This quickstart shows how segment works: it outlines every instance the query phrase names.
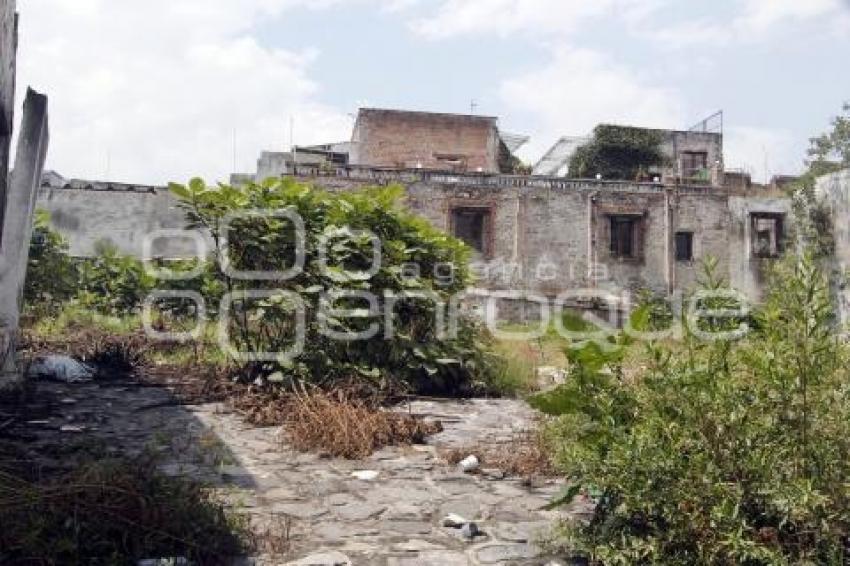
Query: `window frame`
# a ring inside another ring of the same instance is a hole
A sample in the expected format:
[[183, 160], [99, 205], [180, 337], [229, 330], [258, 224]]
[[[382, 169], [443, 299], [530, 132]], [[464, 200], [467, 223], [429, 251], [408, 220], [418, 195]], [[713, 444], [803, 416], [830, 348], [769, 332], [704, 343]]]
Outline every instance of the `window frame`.
[[[683, 179], [690, 180], [695, 180], [700, 179], [700, 172], [709, 170], [709, 163], [708, 152], [703, 150], [690, 150], [680, 152], [681, 168], [681, 174]], [[692, 159], [696, 156], [700, 156], [702, 165], [698, 167], [694, 166], [695, 160]], [[686, 158], [688, 161], [688, 165], [686, 168]]]
[[[773, 212], [751, 212], [749, 220], [750, 222], [750, 239], [749, 244], [751, 257], [755, 259], [777, 259], [785, 252], [785, 230], [786, 214]], [[759, 243], [761, 234], [766, 233], [773, 235], [773, 241], [768, 241], [767, 246], [770, 249], [764, 253]], [[773, 230], [759, 230], [759, 221], [764, 220], [773, 221]]]
[[[630, 261], [635, 262], [643, 260], [643, 234], [644, 214], [616, 213], [606, 214], [608, 225], [608, 251], [611, 258], [626, 262]], [[623, 225], [629, 225], [630, 229], [627, 246], [622, 246], [624, 232], [618, 231], [618, 227]], [[624, 252], [620, 247], [628, 247], [628, 253]]]
[[[449, 210], [449, 230], [452, 237], [462, 241], [475, 252], [488, 259], [492, 257], [493, 249], [493, 244], [492, 240], [494, 216], [492, 207], [488, 206], [480, 206], [463, 204], [451, 206]], [[472, 214], [481, 215], [482, 219], [481, 238], [481, 249], [457, 235], [457, 215], [464, 214]]]
[[[675, 232], [674, 237], [674, 256], [676, 262], [685, 263], [689, 263], [694, 261], [694, 232], [687, 230], [680, 230]], [[687, 237], [687, 254], [682, 254], [680, 247], [680, 237]]]

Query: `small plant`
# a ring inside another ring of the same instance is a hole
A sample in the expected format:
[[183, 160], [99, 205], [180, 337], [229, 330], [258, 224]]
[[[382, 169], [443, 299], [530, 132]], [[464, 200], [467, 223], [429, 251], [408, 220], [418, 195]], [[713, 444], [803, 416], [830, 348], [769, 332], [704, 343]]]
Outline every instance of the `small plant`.
[[443, 455], [450, 465], [456, 465], [471, 454], [477, 456], [483, 468], [494, 468], [507, 475], [524, 478], [545, 477], [556, 477], [558, 473], [553, 463], [551, 447], [544, 430], [535, 430], [517, 432], [509, 443], [489, 444], [484, 443], [461, 448], [453, 448]]

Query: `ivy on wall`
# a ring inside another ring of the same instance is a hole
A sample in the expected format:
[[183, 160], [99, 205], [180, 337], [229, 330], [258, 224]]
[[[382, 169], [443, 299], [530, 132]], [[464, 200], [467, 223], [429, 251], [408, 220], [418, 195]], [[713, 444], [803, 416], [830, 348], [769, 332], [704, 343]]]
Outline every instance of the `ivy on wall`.
[[650, 167], [664, 165], [666, 160], [661, 148], [663, 139], [660, 131], [634, 127], [603, 124], [595, 127], [591, 141], [577, 149], [570, 160], [568, 176], [572, 178], [591, 178], [601, 175], [603, 179], [628, 180], [648, 180]]

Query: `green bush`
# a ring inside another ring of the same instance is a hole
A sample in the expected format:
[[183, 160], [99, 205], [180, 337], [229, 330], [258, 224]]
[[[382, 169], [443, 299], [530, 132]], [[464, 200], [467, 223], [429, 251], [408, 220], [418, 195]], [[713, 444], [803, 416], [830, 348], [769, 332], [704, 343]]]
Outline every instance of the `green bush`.
[[38, 210], [35, 217], [29, 255], [24, 293], [25, 304], [33, 306], [33, 310], [40, 315], [57, 312], [63, 304], [74, 296], [76, 291], [77, 277], [76, 267], [68, 254], [68, 244], [61, 235], [50, 228], [48, 215], [44, 210]]
[[[756, 328], [743, 340], [698, 341], [686, 330], [685, 347], [674, 351], [658, 345], [647, 345], [648, 368], [638, 376], [625, 379], [619, 351], [593, 343], [571, 353], [571, 374], [565, 387], [534, 399], [534, 405], [558, 417], [550, 432], [559, 446], [556, 457], [561, 470], [573, 483], [561, 502], [568, 501], [580, 490], [592, 496], [597, 505], [589, 523], [567, 525], [566, 540], [580, 555], [602, 564], [846, 564], [850, 531], [850, 367], [850, 350], [837, 338], [826, 276], [811, 256], [784, 259], [776, 268], [765, 303], [755, 314]], [[700, 329], [725, 329], [722, 321], [710, 319], [700, 324]]]
[[110, 246], [101, 246], [94, 258], [73, 258], [69, 256], [67, 242], [58, 232], [50, 228], [48, 214], [43, 211], [38, 211], [35, 218], [29, 254], [24, 299], [28, 311], [41, 319], [59, 316], [65, 304], [73, 301], [102, 315], [123, 316], [138, 314], [143, 300], [155, 285], [155, 280], [146, 274], [142, 263], [136, 259], [119, 255], [116, 249]]
[[99, 249], [96, 257], [77, 260], [78, 283], [79, 287], [77, 297], [82, 305], [105, 315], [122, 316], [138, 313], [145, 298], [154, 289], [156, 281], [146, 273], [143, 264], [137, 259], [120, 255], [114, 247], [106, 246]]
[[[400, 206], [402, 187], [377, 188], [333, 194], [285, 178], [237, 187], [222, 185], [210, 187], [197, 178], [186, 185], [172, 185], [171, 190], [186, 208], [190, 226], [208, 229], [215, 245], [215, 260], [211, 276], [218, 284], [201, 284], [202, 292], [216, 291], [207, 299], [212, 306], [223, 292], [268, 291], [269, 297], [235, 302], [228, 328], [231, 341], [239, 351], [287, 352], [294, 341], [296, 301], [303, 300], [307, 348], [298, 356], [249, 364], [247, 378], [267, 377], [273, 381], [303, 379], [321, 385], [350, 379], [369, 380], [380, 388], [401, 384], [418, 392], [463, 394], [484, 383], [489, 363], [478, 327], [463, 318], [453, 339], [441, 340], [437, 334], [435, 301], [421, 297], [423, 292], [448, 303], [454, 294], [466, 289], [470, 281], [468, 266], [469, 250], [465, 245], [404, 210]], [[255, 209], [282, 210], [295, 213], [303, 220], [305, 261], [302, 272], [284, 282], [234, 278], [224, 270], [224, 218], [235, 213], [247, 213], [231, 221], [228, 254], [232, 266], [242, 270], [262, 271], [285, 270], [294, 264], [297, 235], [291, 220], [280, 217], [259, 217], [249, 215]], [[328, 332], [361, 332], [377, 326], [378, 331], [372, 339], [344, 341], [328, 337]], [[373, 264], [373, 241], [363, 230], [371, 231], [381, 242], [381, 266], [371, 277], [364, 274]], [[371, 293], [377, 304], [350, 296], [331, 301], [326, 294], [339, 291]], [[384, 293], [421, 295], [398, 300], [395, 304]], [[453, 265], [452, 277], [443, 277], [440, 266]], [[327, 249], [327, 269], [321, 269], [321, 247]], [[396, 330], [385, 338], [384, 327], [389, 319]]]

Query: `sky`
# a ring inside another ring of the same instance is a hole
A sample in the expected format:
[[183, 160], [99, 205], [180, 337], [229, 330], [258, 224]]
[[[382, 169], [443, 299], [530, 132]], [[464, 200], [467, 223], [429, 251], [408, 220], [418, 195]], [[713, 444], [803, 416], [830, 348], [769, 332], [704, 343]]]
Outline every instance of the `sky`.
[[201, 176], [210, 181], [226, 180], [233, 171], [254, 172], [260, 150], [286, 150], [291, 145], [348, 140], [358, 107], [369, 106], [499, 116], [502, 129], [532, 136], [520, 156], [531, 164], [562, 135], [585, 135], [602, 122], [684, 130], [718, 110], [724, 110], [726, 167], [746, 169], [757, 179], [800, 171], [809, 138], [828, 129], [830, 120], [850, 98], [850, 0], [717, 0], [710, 2], [671, 0], [79, 0], [18, 0], [20, 23], [18, 98], [28, 85], [50, 96], [51, 140], [47, 167], [67, 177], [158, 184]]

